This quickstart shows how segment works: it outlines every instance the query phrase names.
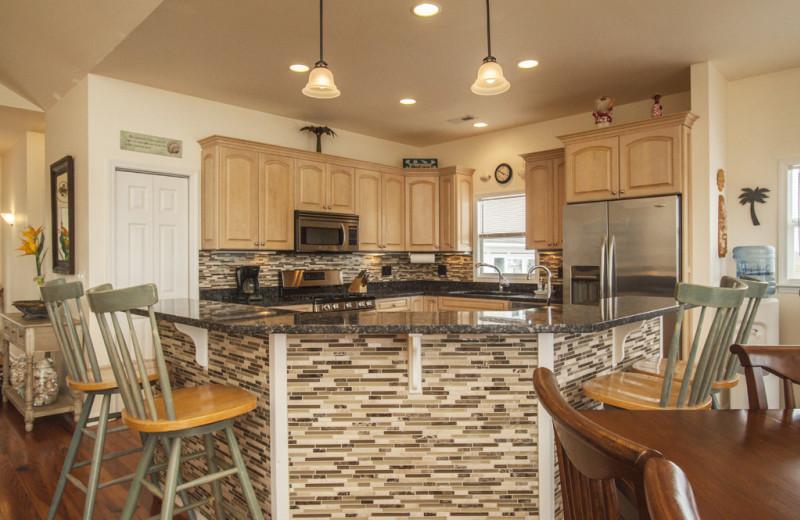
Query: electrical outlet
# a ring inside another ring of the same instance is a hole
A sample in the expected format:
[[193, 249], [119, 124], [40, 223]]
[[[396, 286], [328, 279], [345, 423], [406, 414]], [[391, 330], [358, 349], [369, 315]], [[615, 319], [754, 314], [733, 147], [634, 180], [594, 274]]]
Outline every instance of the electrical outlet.
[[447, 267], [445, 264], [441, 264], [439, 265], [438, 266], [438, 275], [443, 276], [447, 274]]
[[381, 275], [384, 276], [391, 276], [392, 274], [392, 266], [388, 265], [386, 265], [381, 267]]

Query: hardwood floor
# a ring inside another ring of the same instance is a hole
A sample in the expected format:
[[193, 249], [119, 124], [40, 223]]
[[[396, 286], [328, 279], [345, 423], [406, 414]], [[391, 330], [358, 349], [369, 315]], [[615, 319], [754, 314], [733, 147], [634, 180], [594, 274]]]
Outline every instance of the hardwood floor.
[[[45, 519], [74, 429], [74, 423], [70, 414], [57, 415], [35, 419], [33, 432], [25, 433], [23, 418], [10, 403], [3, 403], [0, 407], [0, 520], [28, 520]], [[129, 483], [99, 489], [93, 518], [97, 520], [117, 520], [126, 499]], [[68, 482], [56, 519], [72, 520], [82, 518], [85, 494]], [[104, 463], [101, 473], [101, 483], [133, 472], [139, 459], [139, 452]], [[129, 431], [108, 435], [106, 443], [106, 453], [131, 448], [140, 444], [138, 433]], [[139, 501], [139, 507], [134, 515], [134, 519], [143, 519], [158, 514], [161, 502], [144, 489]], [[90, 459], [93, 442], [85, 437], [78, 452], [78, 460]], [[74, 472], [85, 484], [88, 476], [88, 466]], [[174, 518], [187, 519], [185, 513]], [[118, 425], [120, 421], [114, 421], [109, 427]]]

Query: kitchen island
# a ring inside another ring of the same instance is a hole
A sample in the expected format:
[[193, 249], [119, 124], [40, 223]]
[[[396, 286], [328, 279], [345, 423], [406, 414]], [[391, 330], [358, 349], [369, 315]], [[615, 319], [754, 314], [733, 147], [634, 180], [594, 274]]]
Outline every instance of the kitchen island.
[[[233, 384], [249, 390], [258, 396], [258, 408], [235, 424], [245, 459], [267, 519], [399, 518], [560, 518], [551, 423], [540, 407], [532, 387], [532, 371], [539, 365], [553, 369], [572, 406], [585, 409], [596, 406], [579, 392], [585, 381], [598, 375], [623, 368], [645, 355], [655, 355], [661, 350], [660, 316], [678, 310], [674, 300], [667, 298], [628, 297], [605, 301], [601, 306], [544, 306], [518, 311], [456, 312], [378, 312], [300, 313], [202, 300], [164, 300], [155, 307], [165, 352], [176, 387], [208, 383]], [[223, 488], [227, 494], [238, 494], [235, 486]]]

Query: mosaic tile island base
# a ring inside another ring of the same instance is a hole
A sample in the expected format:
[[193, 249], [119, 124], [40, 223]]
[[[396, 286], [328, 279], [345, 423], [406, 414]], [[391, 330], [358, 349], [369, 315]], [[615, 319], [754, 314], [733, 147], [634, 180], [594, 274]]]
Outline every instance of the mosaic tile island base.
[[[641, 357], [661, 352], [661, 315], [677, 310], [674, 300], [659, 298], [620, 298], [604, 309], [570, 305], [506, 312], [363, 312], [307, 314], [286, 312], [235, 321], [214, 319], [219, 310], [236, 304], [196, 300], [164, 300], [155, 307], [164, 348], [176, 387], [213, 383], [235, 384], [258, 396], [258, 408], [237, 421], [236, 432], [265, 517], [275, 520], [306, 519], [537, 519], [562, 518], [551, 424], [539, 405], [532, 384], [532, 371], [542, 365], [555, 371], [562, 390], [574, 407], [585, 409], [597, 406], [580, 393], [584, 382], [598, 375], [626, 368]], [[206, 347], [179, 330], [206, 331]], [[226, 495], [242, 501], [236, 483], [223, 488]]]

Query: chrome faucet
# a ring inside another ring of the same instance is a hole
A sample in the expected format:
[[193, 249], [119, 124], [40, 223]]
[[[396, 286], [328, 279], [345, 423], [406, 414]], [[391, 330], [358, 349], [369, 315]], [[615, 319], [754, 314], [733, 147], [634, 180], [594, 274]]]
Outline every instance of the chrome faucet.
[[550, 304], [552, 289], [552, 273], [548, 267], [541, 265], [535, 265], [528, 270], [527, 278], [529, 281], [532, 277], [535, 270], [540, 269], [544, 270], [547, 276], [547, 283], [546, 287], [547, 293], [547, 304], [549, 308]]
[[496, 266], [491, 264], [485, 263], [478, 263], [475, 268], [486, 267], [491, 268], [496, 270], [498, 274], [499, 279], [498, 280], [499, 287], [499, 291], [503, 291], [506, 286], [507, 288], [510, 284], [509, 280], [504, 277], [500, 269]]

